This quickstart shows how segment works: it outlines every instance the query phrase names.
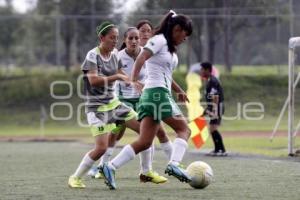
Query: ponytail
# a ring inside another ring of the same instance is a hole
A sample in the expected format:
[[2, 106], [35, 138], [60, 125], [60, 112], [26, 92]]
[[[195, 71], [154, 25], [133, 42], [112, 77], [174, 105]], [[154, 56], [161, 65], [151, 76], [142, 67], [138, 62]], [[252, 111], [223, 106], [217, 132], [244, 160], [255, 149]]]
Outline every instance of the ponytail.
[[119, 49], [119, 51], [120, 51], [126, 48], [126, 43], [124, 41]]

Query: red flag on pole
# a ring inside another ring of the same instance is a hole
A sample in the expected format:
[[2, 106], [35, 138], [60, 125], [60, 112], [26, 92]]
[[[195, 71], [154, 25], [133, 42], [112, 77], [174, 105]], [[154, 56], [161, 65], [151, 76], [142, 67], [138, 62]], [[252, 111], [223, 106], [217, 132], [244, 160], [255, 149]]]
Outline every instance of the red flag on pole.
[[191, 138], [196, 148], [202, 148], [200, 147], [204, 145], [207, 140], [209, 136], [209, 133], [205, 118], [203, 117], [197, 117], [197, 118], [191, 121], [188, 125], [191, 130]]

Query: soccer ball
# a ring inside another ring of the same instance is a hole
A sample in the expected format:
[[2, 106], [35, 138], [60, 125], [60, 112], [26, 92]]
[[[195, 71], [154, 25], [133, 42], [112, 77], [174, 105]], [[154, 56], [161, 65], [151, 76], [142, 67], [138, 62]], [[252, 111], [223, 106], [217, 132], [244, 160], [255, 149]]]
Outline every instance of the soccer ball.
[[195, 161], [188, 166], [187, 169], [188, 174], [191, 176], [192, 181], [188, 183], [192, 186], [191, 187], [198, 189], [202, 189], [206, 187], [212, 182], [213, 176], [213, 171], [211, 167], [206, 163], [201, 161]]

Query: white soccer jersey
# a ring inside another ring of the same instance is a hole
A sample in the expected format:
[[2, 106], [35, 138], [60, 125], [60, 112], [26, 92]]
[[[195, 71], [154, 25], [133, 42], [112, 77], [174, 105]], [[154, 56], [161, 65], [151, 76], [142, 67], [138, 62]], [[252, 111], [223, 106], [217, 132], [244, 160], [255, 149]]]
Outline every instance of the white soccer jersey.
[[161, 87], [167, 88], [170, 92], [171, 90], [172, 77], [172, 73], [174, 69], [178, 64], [178, 58], [176, 53], [171, 54], [168, 50], [167, 42], [166, 39], [163, 34], [158, 34], [160, 35], [155, 35], [154, 37], [150, 38], [144, 48], [149, 50], [151, 51], [153, 55], [146, 61], [146, 70], [147, 78], [145, 82], [145, 86], [144, 89], [148, 88]]
[[[127, 85], [122, 81], [117, 81], [116, 86], [116, 90], [115, 90], [118, 96], [124, 98], [129, 99], [134, 98], [138, 98], [140, 97], [140, 93], [131, 85]], [[118, 52], [118, 58], [122, 63], [123, 66], [121, 68], [130, 78], [135, 60], [126, 53], [125, 49], [124, 49]], [[145, 82], [145, 67], [142, 67], [140, 72], [139, 75], [138, 80], [143, 83]]]

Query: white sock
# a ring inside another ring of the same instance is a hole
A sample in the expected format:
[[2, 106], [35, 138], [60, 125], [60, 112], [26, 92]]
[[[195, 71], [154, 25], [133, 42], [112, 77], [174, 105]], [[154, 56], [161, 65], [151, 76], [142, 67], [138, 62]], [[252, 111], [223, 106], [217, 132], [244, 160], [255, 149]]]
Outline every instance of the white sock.
[[156, 145], [152, 144], [151, 149], [151, 163], [153, 163], [154, 156], [155, 152], [155, 146]]
[[90, 170], [90, 169], [93, 165], [96, 162], [89, 157], [89, 151], [83, 158], [81, 162], [73, 175], [73, 176], [81, 178], [79, 177], [82, 177], [85, 173], [86, 175], [86, 172]]
[[173, 151], [172, 153], [170, 162], [176, 165], [178, 165], [182, 160], [186, 150], [188, 146], [187, 142], [183, 139], [179, 138], [176, 138], [173, 143]]
[[132, 145], [126, 145], [116, 157], [109, 162], [109, 166], [113, 168], [115, 170], [119, 168], [131, 160], [134, 159], [135, 155], [136, 155], [134, 149], [130, 146]]
[[173, 150], [173, 146], [171, 141], [169, 141], [167, 142], [159, 144], [161, 145], [161, 149], [162, 149], [169, 160], [171, 160], [171, 158]]
[[112, 155], [114, 151], [115, 147], [108, 147], [106, 151], [102, 156], [98, 165], [98, 167], [104, 164], [105, 163], [109, 162], [110, 158]]
[[152, 162], [151, 158], [152, 150], [152, 146], [149, 147], [149, 148], [139, 153], [140, 161], [141, 171], [144, 175], [145, 174], [152, 170]]

